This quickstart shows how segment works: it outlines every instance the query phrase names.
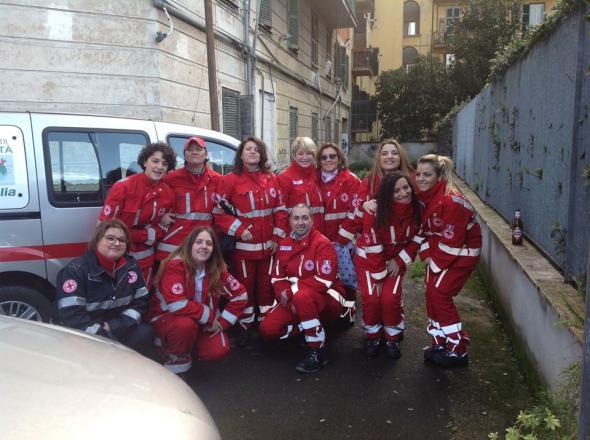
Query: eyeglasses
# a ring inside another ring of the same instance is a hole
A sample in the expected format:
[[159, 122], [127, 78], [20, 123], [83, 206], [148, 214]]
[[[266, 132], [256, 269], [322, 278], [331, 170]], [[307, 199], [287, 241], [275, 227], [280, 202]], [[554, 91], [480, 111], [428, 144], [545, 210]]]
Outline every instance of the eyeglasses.
[[321, 155], [320, 158], [323, 161], [330, 159], [331, 160], [335, 159], [339, 156], [336, 154], [324, 154], [326, 155]]
[[126, 245], [127, 241], [125, 237], [118, 237], [110, 235], [102, 237], [110, 244], [113, 244], [118, 243], [122, 245]]

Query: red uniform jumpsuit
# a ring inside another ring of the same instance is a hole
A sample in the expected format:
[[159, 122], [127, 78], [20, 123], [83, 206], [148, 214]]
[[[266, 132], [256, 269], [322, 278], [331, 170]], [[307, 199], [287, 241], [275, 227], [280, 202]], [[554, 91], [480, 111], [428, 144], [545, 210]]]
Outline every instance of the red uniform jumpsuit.
[[163, 180], [171, 188], [175, 195], [175, 205], [176, 221], [169, 228], [167, 233], [158, 244], [156, 254], [156, 260], [161, 261], [177, 248], [195, 227], [212, 225], [213, 221], [212, 212], [218, 201], [220, 189], [221, 175], [206, 166], [201, 174], [193, 174], [185, 166], [167, 174]]
[[336, 254], [331, 242], [317, 230], [312, 229], [309, 234], [300, 240], [294, 238], [293, 234], [281, 241], [277, 256], [277, 261], [272, 280], [275, 297], [280, 300], [282, 292], [286, 292], [289, 299], [287, 306], [278, 303], [260, 323], [260, 335], [267, 339], [283, 339], [303, 331], [308, 346], [312, 348], [321, 348], [326, 340], [322, 322], [332, 321], [346, 314], [348, 309], [354, 306], [354, 302], [345, 300], [343, 296], [344, 289], [337, 277], [338, 270]]
[[374, 199], [380, 184], [380, 180], [377, 175], [374, 182], [371, 174], [369, 174], [361, 181], [358, 190], [358, 194], [357, 198], [353, 200], [354, 211], [347, 216], [341, 223], [336, 241], [343, 245], [353, 241], [357, 234], [358, 234], [362, 231], [363, 217], [364, 211], [362, 207], [363, 203], [372, 199]]
[[[224, 233], [236, 237], [236, 248], [232, 255], [234, 273], [240, 282], [245, 285], [248, 292], [248, 304], [239, 320], [241, 326], [246, 329], [253, 324], [255, 317], [255, 306], [256, 304], [262, 317], [274, 304], [274, 297], [271, 284], [271, 276], [274, 259], [272, 254], [273, 242], [278, 246], [278, 242], [285, 236], [287, 220], [287, 211], [284, 205], [280, 187], [276, 176], [269, 172], [252, 172], [244, 170], [242, 174], [231, 173], [222, 177], [223, 198], [236, 209], [237, 217], [227, 215], [219, 217], [218, 225]], [[252, 241], [242, 241], [240, 237], [245, 230], [249, 230], [253, 237]]]
[[[236, 322], [247, 302], [247, 293], [245, 287], [235, 278], [227, 272], [221, 274], [220, 280], [222, 289], [219, 295], [212, 294], [208, 287], [210, 275], [204, 272], [191, 277], [191, 272], [184, 261], [178, 257], [169, 261], [155, 292], [151, 299], [148, 316], [162, 345], [162, 353], [167, 360], [177, 361], [172, 363], [178, 372], [188, 371], [192, 364], [193, 351], [197, 351], [199, 360], [213, 360], [225, 356], [230, 350], [228, 337], [225, 331]], [[216, 317], [224, 330], [213, 337], [202, 330], [203, 326], [210, 325]], [[219, 307], [221, 296], [228, 300], [222, 312]]]
[[278, 175], [279, 182], [283, 195], [285, 206], [289, 209], [298, 204], [302, 203], [310, 207], [315, 229], [321, 232], [324, 232], [324, 204], [322, 194], [319, 185], [317, 170], [313, 165], [306, 168], [302, 167], [294, 161], [292, 164]]
[[[413, 206], [409, 204], [392, 203], [390, 222], [385, 228], [375, 228], [375, 215], [365, 212], [363, 220], [363, 231], [357, 242], [357, 253], [355, 257], [355, 263], [362, 297], [364, 326], [369, 339], [380, 338], [383, 327], [386, 340], [397, 341], [400, 337], [404, 330], [402, 291], [404, 274], [415, 257], [418, 250], [420, 239], [414, 235], [419, 231], [413, 215]], [[399, 272], [394, 276], [387, 273], [387, 262], [392, 259], [399, 265]], [[376, 287], [381, 285], [381, 291]]]
[[333, 242], [337, 240], [340, 225], [347, 217], [352, 218], [354, 213], [355, 207], [354, 202], [358, 200], [359, 194], [359, 189], [361, 181], [347, 169], [343, 169], [338, 172], [334, 179], [328, 182], [323, 181], [320, 174], [320, 187], [325, 206], [324, 219], [324, 235]]
[[142, 271], [146, 286], [150, 289], [154, 262], [155, 243], [165, 235], [168, 230], [158, 224], [164, 214], [171, 211], [174, 206], [174, 194], [167, 184], [161, 181], [153, 185], [144, 173], [138, 173], [115, 183], [109, 193], [98, 219], [100, 221], [113, 218], [121, 219], [129, 228], [131, 236], [131, 254], [137, 260]]
[[429, 265], [426, 272], [426, 304], [428, 319], [428, 332], [432, 335], [434, 345], [446, 346], [447, 351], [459, 355], [464, 354], [469, 341], [468, 335], [463, 329], [453, 299], [460, 291], [479, 261], [482, 242], [480, 227], [476, 221], [474, 209], [460, 193], [455, 192], [445, 195], [446, 182], [442, 179], [433, 189], [418, 194], [421, 201], [427, 206], [422, 216], [422, 229], [424, 237], [419, 253], [421, 260], [429, 259]]

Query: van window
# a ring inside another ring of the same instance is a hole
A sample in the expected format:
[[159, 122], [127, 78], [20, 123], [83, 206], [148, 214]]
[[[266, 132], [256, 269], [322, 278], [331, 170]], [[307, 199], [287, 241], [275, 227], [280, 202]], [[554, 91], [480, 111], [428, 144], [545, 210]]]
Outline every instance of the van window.
[[114, 131], [89, 131], [85, 130], [67, 131], [60, 129], [46, 129], [44, 133], [44, 142], [49, 200], [55, 206], [101, 206], [112, 185], [122, 178], [142, 171], [137, 162], [138, 153], [146, 144], [148, 139], [145, 133], [137, 133]]
[[[221, 174], [228, 174], [233, 168], [233, 163], [236, 152], [234, 148], [229, 146], [207, 138], [203, 138], [206, 142], [208, 157], [208, 163], [213, 170]], [[168, 142], [176, 152], [177, 156], [177, 167], [183, 166], [184, 162], [184, 157], [183, 150], [185, 141], [191, 136], [170, 135], [168, 138]]]
[[15, 126], [0, 126], [0, 209], [18, 209], [26, 207], [29, 202], [29, 194], [26, 161], [23, 134], [21, 130]]

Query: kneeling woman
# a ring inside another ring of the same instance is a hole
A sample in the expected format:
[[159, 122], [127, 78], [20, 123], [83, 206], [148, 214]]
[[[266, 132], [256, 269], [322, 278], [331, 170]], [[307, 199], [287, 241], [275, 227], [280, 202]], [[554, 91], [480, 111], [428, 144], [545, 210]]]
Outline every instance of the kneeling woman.
[[422, 228], [425, 240], [420, 249], [420, 258], [428, 264], [426, 275], [426, 304], [428, 319], [428, 331], [432, 338], [432, 346], [425, 350], [424, 356], [426, 360], [442, 367], [449, 367], [466, 365], [468, 361], [467, 353], [468, 335], [463, 329], [453, 298], [458, 294], [478, 264], [482, 242], [480, 227], [476, 220], [473, 206], [453, 187], [452, 176], [453, 163], [449, 157], [430, 154], [419, 159], [416, 174], [416, 183], [420, 200], [426, 205], [422, 217]]
[[[197, 354], [200, 360], [210, 360], [219, 359], [229, 353], [229, 340], [225, 331], [234, 324], [242, 312], [247, 302], [247, 293], [244, 287], [227, 271], [217, 239], [211, 227], [203, 226], [194, 229], [178, 248], [162, 262], [155, 280], [157, 289], [150, 303], [149, 317], [162, 345], [161, 352], [166, 367], [172, 372], [179, 373], [188, 371], [192, 365], [193, 352]], [[227, 300], [222, 311], [219, 304], [222, 297]]]
[[357, 243], [357, 254], [355, 260], [362, 298], [363, 312], [363, 320], [366, 333], [365, 354], [369, 357], [375, 357], [379, 352], [383, 330], [389, 358], [396, 359], [401, 356], [398, 345], [405, 327], [403, 316], [402, 295], [403, 275], [417, 253], [419, 240], [415, 235], [418, 231], [420, 220], [420, 206], [408, 176], [396, 172], [385, 177], [377, 193], [377, 208], [375, 216], [367, 210], [363, 218], [363, 231]]

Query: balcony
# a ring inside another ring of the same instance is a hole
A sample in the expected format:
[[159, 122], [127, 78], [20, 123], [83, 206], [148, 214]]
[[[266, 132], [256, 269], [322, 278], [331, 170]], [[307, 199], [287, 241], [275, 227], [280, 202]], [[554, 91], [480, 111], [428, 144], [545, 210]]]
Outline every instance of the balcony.
[[448, 31], [444, 30], [440, 31], [435, 31], [433, 34], [433, 47], [436, 48], [444, 48], [448, 46], [448, 41], [450, 34]]
[[353, 113], [351, 121], [351, 131], [354, 133], [368, 133], [372, 132], [374, 122], [376, 121], [376, 113]]
[[361, 49], [353, 49], [353, 59], [352, 74], [358, 76], [374, 76], [379, 74], [379, 48], [363, 48]]
[[322, 0], [313, 2], [313, 7], [325, 20], [328, 26], [334, 29], [352, 28], [356, 27], [357, 23], [355, 15], [355, 0]]

